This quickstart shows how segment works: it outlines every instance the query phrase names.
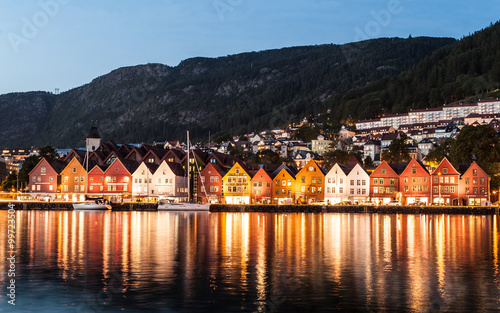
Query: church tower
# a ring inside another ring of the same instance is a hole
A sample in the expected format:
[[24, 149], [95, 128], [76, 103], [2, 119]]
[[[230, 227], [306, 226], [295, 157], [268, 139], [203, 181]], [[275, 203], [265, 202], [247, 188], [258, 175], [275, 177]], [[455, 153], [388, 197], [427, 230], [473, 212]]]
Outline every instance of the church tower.
[[86, 139], [86, 150], [89, 154], [93, 152], [100, 146], [101, 142], [101, 138], [96, 124], [92, 123], [90, 129], [89, 134]]

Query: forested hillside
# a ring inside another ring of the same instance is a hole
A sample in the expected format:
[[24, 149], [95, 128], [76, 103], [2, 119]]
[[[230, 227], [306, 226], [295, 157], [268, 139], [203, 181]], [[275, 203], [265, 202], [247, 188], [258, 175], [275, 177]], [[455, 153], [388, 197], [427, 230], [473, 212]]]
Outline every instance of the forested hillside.
[[381, 113], [397, 113], [406, 112], [411, 109], [416, 109], [441, 106], [455, 101], [475, 101], [480, 98], [499, 97], [500, 77], [500, 21], [489, 27], [464, 38], [454, 44], [439, 49], [416, 66], [394, 77], [386, 77], [361, 88], [352, 90], [344, 94], [336, 94], [324, 107], [332, 109], [332, 114], [324, 117], [335, 121], [345, 119], [350, 116], [356, 119], [374, 118]]
[[[122, 68], [97, 78], [88, 84], [57, 95], [40, 92], [0, 95], [0, 110], [10, 113], [0, 115], [0, 147], [18, 147], [52, 145], [63, 148], [68, 147], [82, 146], [91, 120], [97, 120], [103, 139], [112, 139], [118, 142], [140, 142], [184, 139], [186, 129], [190, 131], [195, 139], [207, 139], [209, 130], [213, 137], [224, 133], [237, 135], [249, 132], [283, 126], [290, 122], [297, 121], [309, 114], [316, 114], [331, 108], [342, 107], [349, 111], [350, 104], [343, 105], [344, 94], [352, 96], [349, 92], [355, 90], [365, 91], [367, 86], [377, 86], [378, 82], [405, 82], [403, 73], [427, 58], [429, 65], [440, 55], [452, 51], [451, 45], [456, 42], [452, 38], [385, 38], [344, 45], [326, 45], [286, 48], [274, 50], [247, 53], [217, 58], [196, 58], [185, 60], [175, 67], [158, 64], [151, 64]], [[392, 107], [388, 98], [371, 108], [366, 105], [353, 106], [353, 115], [366, 116], [376, 112], [378, 107]], [[403, 90], [406, 97], [415, 97]]]

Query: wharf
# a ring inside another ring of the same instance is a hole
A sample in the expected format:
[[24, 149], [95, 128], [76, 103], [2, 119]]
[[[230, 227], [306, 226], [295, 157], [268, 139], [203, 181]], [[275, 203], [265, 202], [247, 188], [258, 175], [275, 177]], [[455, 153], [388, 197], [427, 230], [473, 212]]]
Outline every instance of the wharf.
[[462, 206], [373, 206], [354, 205], [346, 206], [295, 205], [235, 205], [213, 204], [210, 207], [210, 212], [234, 212], [287, 213], [368, 213], [391, 214], [456, 214], [479, 215], [499, 215], [499, 207], [484, 207]]

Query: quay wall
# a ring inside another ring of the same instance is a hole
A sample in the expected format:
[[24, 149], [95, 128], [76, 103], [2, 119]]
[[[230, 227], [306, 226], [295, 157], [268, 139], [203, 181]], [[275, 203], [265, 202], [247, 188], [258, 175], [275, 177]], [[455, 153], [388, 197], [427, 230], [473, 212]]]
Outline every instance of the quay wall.
[[357, 206], [353, 205], [349, 206], [329, 206], [307, 205], [235, 205], [213, 204], [210, 207], [210, 212], [235, 212], [288, 213], [357, 213], [404, 214], [458, 214], [481, 215], [491, 215], [500, 213], [498, 207], [479, 207], [465, 206], [455, 207], [417, 206]]
[[[0, 210], [9, 210], [9, 204], [14, 204], [14, 210], [52, 210], [56, 211], [61, 210], [73, 210], [73, 204], [66, 202], [15, 202], [0, 202]], [[157, 204], [141, 203], [125, 203], [121, 204], [112, 204], [112, 211], [157, 211], [158, 206]]]

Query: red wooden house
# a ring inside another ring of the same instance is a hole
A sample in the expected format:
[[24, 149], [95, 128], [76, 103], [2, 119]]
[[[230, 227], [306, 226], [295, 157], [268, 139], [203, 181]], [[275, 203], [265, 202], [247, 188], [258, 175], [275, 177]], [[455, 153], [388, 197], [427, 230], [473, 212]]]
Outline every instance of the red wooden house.
[[219, 166], [215, 164], [209, 163], [203, 170], [198, 177], [198, 186], [200, 190], [198, 194], [198, 201], [201, 201], [203, 203], [222, 203], [222, 178], [225, 174], [223, 170]]
[[415, 159], [412, 159], [400, 175], [400, 181], [401, 205], [409, 205], [415, 203], [420, 203], [429, 204], [430, 202], [431, 187], [430, 174], [429, 173], [423, 164]]
[[459, 194], [461, 199], [462, 204], [467, 205], [481, 205], [485, 203], [483, 202], [489, 201], [490, 185], [490, 177], [475, 161], [471, 164], [460, 164], [459, 169], [462, 174], [459, 184]]
[[134, 162], [129, 162], [116, 158], [109, 166], [104, 173], [105, 177], [104, 182], [104, 188], [105, 194], [111, 196], [115, 196], [117, 200], [119, 200], [125, 197], [130, 197], [132, 190], [132, 174], [136, 169], [138, 165]]
[[33, 169], [29, 174], [29, 187], [30, 193], [35, 194], [40, 194], [41, 197], [48, 196], [54, 198], [56, 197], [56, 193], [61, 191], [57, 189], [59, 188], [61, 182], [60, 179], [60, 174], [66, 166], [66, 163], [59, 160], [55, 160], [49, 161], [43, 157], [42, 159]]
[[262, 166], [253, 176], [251, 180], [251, 204], [271, 204], [272, 200], [272, 186], [273, 180], [265, 170]]
[[370, 195], [371, 199], [374, 203], [381, 204], [385, 204], [389, 202], [398, 198], [398, 194], [400, 189], [399, 175], [397, 171], [398, 169], [398, 165], [389, 165], [386, 161], [382, 161], [380, 165], [374, 170], [370, 176]]
[[87, 193], [92, 194], [104, 194], [105, 192], [104, 186], [105, 184], [105, 171], [107, 167], [95, 164], [89, 171], [88, 176], [88, 184]]
[[432, 189], [431, 191], [432, 203], [438, 203], [450, 205], [457, 205], [459, 202], [459, 182], [460, 174], [445, 157], [431, 175], [432, 181]]

